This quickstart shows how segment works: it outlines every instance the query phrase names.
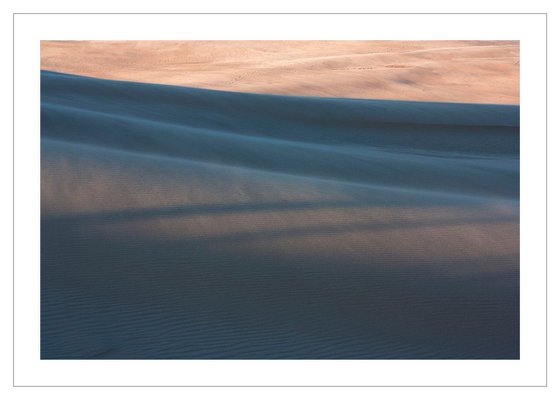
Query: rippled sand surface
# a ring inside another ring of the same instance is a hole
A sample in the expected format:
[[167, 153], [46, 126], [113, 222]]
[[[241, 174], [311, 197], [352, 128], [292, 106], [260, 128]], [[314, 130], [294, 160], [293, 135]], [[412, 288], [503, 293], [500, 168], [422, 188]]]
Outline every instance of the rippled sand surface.
[[110, 358], [185, 359], [512, 359], [519, 358], [519, 106], [262, 95], [99, 79], [42, 71], [41, 76], [41, 354], [44, 359]]

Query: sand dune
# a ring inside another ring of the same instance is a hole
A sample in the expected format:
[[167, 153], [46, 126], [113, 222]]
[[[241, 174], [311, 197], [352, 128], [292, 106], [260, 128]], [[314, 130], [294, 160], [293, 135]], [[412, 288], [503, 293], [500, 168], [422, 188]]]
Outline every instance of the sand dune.
[[41, 41], [41, 69], [105, 78], [169, 84], [234, 91], [316, 96], [370, 98], [515, 104], [519, 104], [519, 41]]
[[264, 358], [271, 359], [332, 358], [519, 358], [519, 106], [261, 95], [98, 79], [43, 71], [41, 75], [42, 229], [42, 358]]

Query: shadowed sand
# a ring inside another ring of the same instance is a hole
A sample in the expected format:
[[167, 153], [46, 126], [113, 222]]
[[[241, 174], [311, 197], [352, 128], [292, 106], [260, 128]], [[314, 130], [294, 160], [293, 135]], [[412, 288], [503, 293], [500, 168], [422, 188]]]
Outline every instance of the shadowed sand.
[[234, 91], [316, 96], [492, 103], [519, 104], [519, 41], [41, 41], [41, 69], [105, 78], [168, 84]]
[[464, 104], [262, 95], [105, 80], [42, 71], [41, 76], [42, 220], [41, 358], [364, 359], [440, 358], [444, 359], [519, 358], [519, 106]]

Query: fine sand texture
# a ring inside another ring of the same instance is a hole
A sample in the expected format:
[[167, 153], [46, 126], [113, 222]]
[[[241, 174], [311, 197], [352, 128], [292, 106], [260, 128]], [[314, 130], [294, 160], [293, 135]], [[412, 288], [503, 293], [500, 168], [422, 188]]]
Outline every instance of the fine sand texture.
[[188, 86], [233, 91], [312, 96], [490, 103], [519, 104], [519, 41], [41, 41], [41, 69], [104, 78]]
[[519, 359], [519, 106], [264, 95], [108, 80], [43, 71], [41, 75], [41, 353], [42, 359]]

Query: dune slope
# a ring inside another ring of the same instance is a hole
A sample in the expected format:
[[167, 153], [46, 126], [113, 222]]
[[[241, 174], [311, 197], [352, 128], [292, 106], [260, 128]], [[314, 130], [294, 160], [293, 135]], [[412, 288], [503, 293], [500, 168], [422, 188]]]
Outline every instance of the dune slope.
[[519, 106], [303, 97], [239, 93], [99, 79], [41, 71], [41, 355], [43, 359], [73, 358], [316, 359], [519, 358]]
[[150, 41], [41, 41], [41, 69], [102, 78], [177, 85], [232, 91], [297, 95], [412, 100], [519, 104], [520, 41], [445, 40], [433, 41], [368, 40], [356, 41], [337, 40], [285, 41], [272, 40]]

